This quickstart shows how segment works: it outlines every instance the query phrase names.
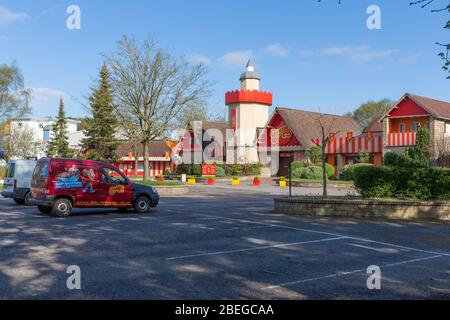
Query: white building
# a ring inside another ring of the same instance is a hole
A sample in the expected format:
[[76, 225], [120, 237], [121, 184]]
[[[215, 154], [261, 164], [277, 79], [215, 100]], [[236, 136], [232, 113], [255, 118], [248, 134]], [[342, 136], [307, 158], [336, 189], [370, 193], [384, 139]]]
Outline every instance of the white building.
[[[33, 133], [34, 137], [34, 144], [29, 148], [33, 151], [30, 153], [31, 157], [41, 158], [45, 156], [46, 154], [47, 145], [53, 136], [52, 127], [55, 122], [53, 118], [49, 117], [47, 118], [27, 118], [11, 119], [10, 124], [9, 137], [6, 137], [9, 142], [10, 143], [18, 133], [26, 131]], [[77, 138], [78, 126], [80, 121], [69, 119], [67, 119], [67, 130], [69, 138], [69, 143], [70, 147], [76, 149], [80, 142]]]

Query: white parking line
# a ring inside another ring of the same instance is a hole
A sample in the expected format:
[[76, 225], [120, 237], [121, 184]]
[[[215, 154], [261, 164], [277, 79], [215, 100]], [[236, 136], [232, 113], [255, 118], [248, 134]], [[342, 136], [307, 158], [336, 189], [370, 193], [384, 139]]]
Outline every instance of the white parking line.
[[[441, 252], [426, 250], [405, 246], [384, 242], [346, 235], [339, 234], [321, 231], [310, 229], [298, 228], [281, 225], [254, 221], [242, 219], [222, 217], [222, 219], [226, 220], [243, 222], [256, 224], [282, 228], [286, 229], [306, 232], [327, 235], [337, 237], [343, 237], [345, 238], [363, 242], [379, 244], [406, 250], [413, 251], [435, 255], [448, 256], [450, 257], [450, 253]], [[198, 216], [217, 217], [221, 216], [217, 216], [205, 214], [195, 214]]]
[[238, 253], [269, 249], [276, 248], [280, 248], [308, 244], [317, 243], [329, 241], [333, 241], [347, 238], [345, 237], [335, 237], [333, 238], [328, 238], [324, 239], [307, 241], [291, 243], [285, 243], [274, 245], [249, 248], [224, 251], [211, 252], [196, 254], [182, 256], [166, 258], [166, 260], [178, 260], [199, 257], [219, 255]]
[[[331, 278], [335, 278], [358, 273], [366, 272], [366, 269], [358, 269], [352, 271], [335, 273], [324, 276], [294, 281], [284, 283], [260, 288], [260, 290], [268, 290], [286, 287], [305, 283], [315, 281]], [[394, 266], [409, 264], [443, 257], [446, 255], [436, 255], [422, 258], [418, 258], [410, 260], [401, 261], [401, 262], [386, 264], [379, 267], [383, 268], [396, 267]]]

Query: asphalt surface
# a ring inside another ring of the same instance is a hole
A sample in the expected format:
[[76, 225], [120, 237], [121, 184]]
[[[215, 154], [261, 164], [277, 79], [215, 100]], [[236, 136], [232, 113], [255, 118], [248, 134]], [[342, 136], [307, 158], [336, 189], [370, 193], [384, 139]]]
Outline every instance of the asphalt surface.
[[[226, 186], [195, 186], [190, 195], [162, 199], [158, 208], [145, 215], [119, 213], [115, 210], [75, 210], [72, 217], [59, 219], [42, 215], [33, 207], [21, 207], [6, 199], [0, 199], [0, 299], [450, 299], [450, 224], [444, 223], [352, 220], [344, 218], [300, 218], [272, 213], [273, 197], [288, 192], [274, 187], [253, 188], [245, 185], [238, 188]], [[65, 284], [70, 275], [65, 272], [69, 265], [78, 265], [81, 271], [81, 290], [69, 290]], [[367, 267], [377, 265], [381, 270], [381, 290], [367, 289]], [[306, 190], [295, 189], [297, 193], [311, 193]]]

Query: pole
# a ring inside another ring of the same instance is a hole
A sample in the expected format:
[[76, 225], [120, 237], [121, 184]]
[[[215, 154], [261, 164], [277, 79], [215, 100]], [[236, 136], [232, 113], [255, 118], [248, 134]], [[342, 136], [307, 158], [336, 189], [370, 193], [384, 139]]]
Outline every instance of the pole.
[[293, 157], [292, 157], [290, 162], [289, 163], [289, 171], [288, 169], [289, 173], [289, 197], [292, 197], [292, 169]]

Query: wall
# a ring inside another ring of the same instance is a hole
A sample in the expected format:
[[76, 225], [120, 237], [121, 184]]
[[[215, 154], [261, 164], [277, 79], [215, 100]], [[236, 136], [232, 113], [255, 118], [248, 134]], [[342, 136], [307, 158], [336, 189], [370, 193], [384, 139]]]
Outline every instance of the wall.
[[365, 200], [331, 199], [309, 198], [276, 198], [274, 212], [296, 215], [315, 216], [343, 216], [357, 218], [373, 218], [396, 219], [410, 219], [439, 220], [450, 221], [450, 202], [432, 202], [410, 201], [399, 201]]
[[427, 116], [425, 117], [421, 117], [401, 118], [392, 118], [390, 119], [389, 130], [391, 132], [400, 132], [400, 123], [404, 123], [405, 125], [405, 131], [413, 131], [412, 127], [412, 123], [415, 122], [419, 122], [422, 128], [423, 127], [428, 127], [428, 123], [431, 119]]

